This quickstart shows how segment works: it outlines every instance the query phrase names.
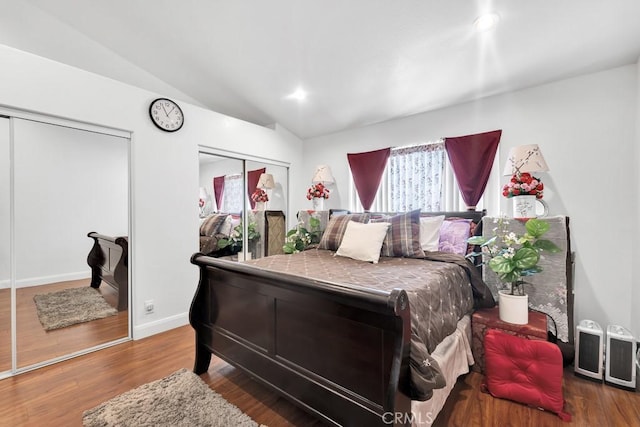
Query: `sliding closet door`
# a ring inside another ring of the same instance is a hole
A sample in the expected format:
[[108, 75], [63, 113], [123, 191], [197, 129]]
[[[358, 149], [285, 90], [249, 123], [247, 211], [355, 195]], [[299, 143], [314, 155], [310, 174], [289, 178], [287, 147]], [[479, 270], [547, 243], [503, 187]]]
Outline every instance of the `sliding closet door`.
[[11, 258], [10, 249], [11, 245], [10, 226], [10, 146], [9, 119], [0, 117], [0, 233], [0, 373], [11, 370], [11, 288], [10, 284], [11, 270]]
[[[129, 336], [129, 319], [127, 310], [111, 313], [104, 318], [71, 325], [54, 324], [64, 317], [64, 308], [47, 311], [43, 309], [45, 302], [36, 307], [36, 299], [62, 291], [70, 291], [57, 297], [71, 303], [72, 308], [86, 304], [89, 316], [99, 310], [100, 301], [87, 303], [70, 290], [89, 287], [91, 272], [86, 260], [94, 242], [86, 234], [94, 232], [114, 237], [129, 235], [129, 139], [121, 137], [67, 127], [20, 119], [12, 119], [14, 131], [13, 139], [14, 181], [14, 242], [17, 331], [16, 343], [18, 368], [30, 366]], [[102, 299], [113, 306], [114, 290], [103, 282], [99, 289]]]

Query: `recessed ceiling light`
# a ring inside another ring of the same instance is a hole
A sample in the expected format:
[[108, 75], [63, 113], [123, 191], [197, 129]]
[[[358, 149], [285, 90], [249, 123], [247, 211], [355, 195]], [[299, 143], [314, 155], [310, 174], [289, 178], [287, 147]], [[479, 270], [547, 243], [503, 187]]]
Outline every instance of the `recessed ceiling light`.
[[500, 19], [499, 15], [496, 13], [488, 13], [478, 17], [474, 22], [474, 27], [476, 31], [483, 32], [491, 30], [496, 27]]
[[285, 98], [292, 99], [299, 101], [303, 101], [307, 97], [307, 93], [301, 88], [298, 88], [293, 92]]

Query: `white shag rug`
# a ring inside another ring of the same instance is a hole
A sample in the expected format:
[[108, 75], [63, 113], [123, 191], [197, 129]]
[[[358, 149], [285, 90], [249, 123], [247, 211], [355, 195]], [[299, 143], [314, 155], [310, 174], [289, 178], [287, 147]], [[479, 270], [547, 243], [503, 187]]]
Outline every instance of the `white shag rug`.
[[37, 310], [38, 317], [44, 329], [48, 331], [61, 328], [110, 316], [116, 315], [118, 312], [115, 308], [108, 304], [99, 291], [91, 287], [87, 287], [71, 288], [45, 294], [38, 294], [33, 297]]
[[195, 426], [210, 427], [258, 427], [257, 423], [239, 409], [210, 388], [201, 378], [192, 372], [184, 368], [164, 378], [141, 386], [115, 397], [83, 413], [83, 427], [128, 426], [154, 426], [191, 427]]

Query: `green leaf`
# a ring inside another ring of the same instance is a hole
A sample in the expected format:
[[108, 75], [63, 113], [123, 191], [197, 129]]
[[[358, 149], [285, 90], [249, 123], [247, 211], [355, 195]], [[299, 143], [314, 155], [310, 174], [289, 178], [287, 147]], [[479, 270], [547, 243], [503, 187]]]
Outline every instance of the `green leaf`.
[[552, 253], [557, 253], [561, 251], [561, 249], [554, 243], [549, 240], [543, 239], [539, 239], [534, 243], [534, 247], [540, 250], [546, 251]]
[[530, 276], [536, 273], [543, 271], [543, 269], [542, 268], [538, 266], [535, 266], [528, 269], [521, 271], [521, 275], [524, 276]]
[[283, 252], [286, 254], [293, 254], [295, 250], [295, 248], [292, 244], [288, 243], [283, 246]]
[[297, 233], [297, 229], [292, 229], [288, 231], [286, 236], [289, 237]]
[[529, 234], [534, 238], [538, 238], [544, 234], [549, 230], [550, 226], [547, 222], [536, 218], [532, 218], [527, 221], [525, 225], [528, 234]]
[[505, 258], [502, 256], [498, 256], [493, 258], [489, 261], [489, 267], [495, 272], [499, 274], [504, 274], [512, 272], [514, 270], [515, 266], [510, 259]]
[[310, 217], [309, 220], [310, 228], [313, 230], [320, 228], [321, 222], [318, 218], [312, 217]]
[[[483, 236], [475, 236], [468, 239], [467, 238], [467, 243], [473, 245], [482, 245], [486, 244], [490, 240]], [[492, 238], [495, 239], [495, 238], [496, 237]]]
[[512, 259], [517, 269], [522, 270], [529, 269], [535, 266], [539, 260], [539, 256], [538, 252], [534, 249], [526, 247], [521, 247], [523, 248], [518, 249]]

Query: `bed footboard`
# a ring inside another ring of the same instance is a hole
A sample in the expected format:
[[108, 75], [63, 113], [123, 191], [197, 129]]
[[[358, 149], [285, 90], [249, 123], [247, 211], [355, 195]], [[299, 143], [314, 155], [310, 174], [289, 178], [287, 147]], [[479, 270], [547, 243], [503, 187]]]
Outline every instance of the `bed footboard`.
[[389, 293], [361, 288], [352, 288], [291, 275], [270, 272], [242, 263], [232, 262], [195, 254], [190, 261], [200, 267], [200, 282], [190, 310], [190, 322], [196, 332], [196, 358], [194, 370], [198, 375], [208, 369], [212, 353], [239, 368], [329, 424], [347, 426], [400, 426], [410, 420], [411, 401], [408, 396], [410, 329], [409, 303], [405, 291], [397, 289]]
[[116, 291], [118, 296], [117, 311], [127, 310], [128, 306], [128, 239], [125, 237], [112, 237], [99, 234], [95, 232], [90, 232], [87, 236], [95, 241], [87, 257], [87, 262], [91, 269], [92, 274], [90, 287], [98, 289], [103, 280]]

